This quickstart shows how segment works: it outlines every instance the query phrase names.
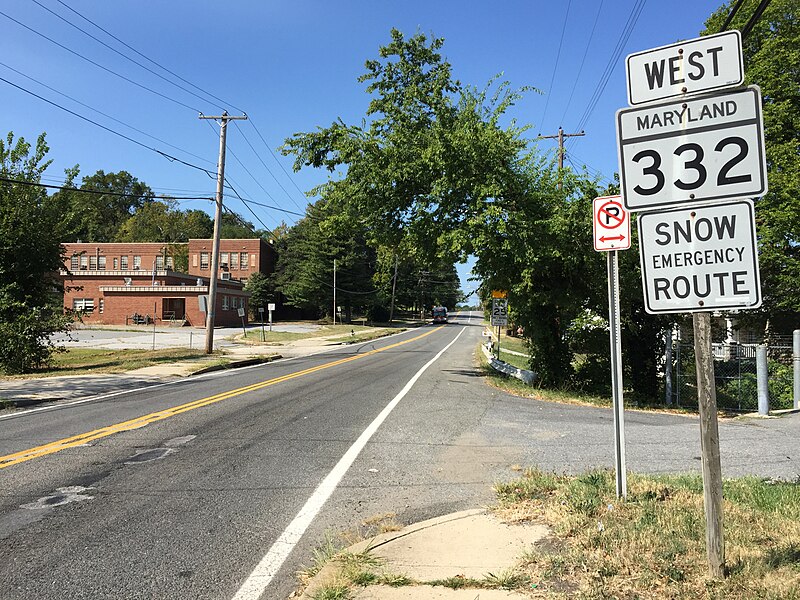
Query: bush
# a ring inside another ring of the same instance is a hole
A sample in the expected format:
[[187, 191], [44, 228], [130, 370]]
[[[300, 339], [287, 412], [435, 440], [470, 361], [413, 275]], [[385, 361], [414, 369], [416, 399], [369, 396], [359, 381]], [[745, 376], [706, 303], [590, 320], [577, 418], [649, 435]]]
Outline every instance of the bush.
[[54, 333], [68, 331], [70, 320], [67, 316], [56, 314], [46, 315], [44, 310], [35, 308], [25, 312], [21, 313], [9, 321], [0, 322], [0, 367], [6, 374], [26, 373], [47, 364], [53, 352], [63, 350], [52, 341], [51, 337]]

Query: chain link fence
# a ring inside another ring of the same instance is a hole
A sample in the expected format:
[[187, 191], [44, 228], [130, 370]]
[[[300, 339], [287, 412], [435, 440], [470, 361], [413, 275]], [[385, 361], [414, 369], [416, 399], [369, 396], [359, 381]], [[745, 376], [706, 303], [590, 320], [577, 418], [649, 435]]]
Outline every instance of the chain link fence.
[[[722, 410], [748, 412], [758, 411], [758, 395], [756, 353], [757, 345], [756, 340], [747, 339], [742, 343], [713, 343], [715, 381], [718, 407]], [[692, 331], [685, 329], [673, 331], [671, 346], [667, 348], [665, 369], [670, 369], [666, 393], [667, 402], [678, 407], [697, 408], [696, 371]], [[767, 342], [769, 405], [770, 410], [787, 409], [793, 407], [793, 382], [792, 335], [784, 336], [772, 336]]]

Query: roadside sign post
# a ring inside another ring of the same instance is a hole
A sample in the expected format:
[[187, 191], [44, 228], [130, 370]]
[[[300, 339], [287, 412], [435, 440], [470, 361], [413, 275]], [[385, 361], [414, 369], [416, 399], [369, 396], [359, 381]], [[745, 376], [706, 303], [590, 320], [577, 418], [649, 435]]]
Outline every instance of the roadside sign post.
[[498, 330], [497, 349], [497, 358], [500, 359], [500, 345], [501, 327], [508, 325], [508, 301], [505, 292], [501, 292], [504, 297], [495, 296], [495, 292], [493, 292], [493, 302], [491, 318], [491, 326], [497, 326]]
[[628, 101], [633, 108], [620, 109], [616, 114], [621, 190], [627, 210], [641, 212], [638, 222], [645, 309], [652, 314], [692, 312], [700, 426], [708, 566], [712, 577], [724, 578], [725, 562], [722, 499], [722, 483], [710, 311], [755, 308], [762, 303], [752, 199], [767, 192], [767, 175], [760, 89], [756, 86], [741, 88], [744, 78], [740, 32], [730, 31], [636, 53], [627, 57]]
[[247, 336], [247, 332], [245, 326], [245, 316], [246, 312], [245, 308], [241, 307], [237, 309], [237, 313], [240, 318], [241, 318], [244, 337], [246, 338]]
[[265, 341], [264, 320], [264, 308], [259, 306], [258, 310], [260, 318], [261, 324], [261, 341], [263, 342]]
[[275, 303], [268, 303], [269, 319], [269, 331], [272, 332], [273, 318], [273, 311], [274, 311], [276, 307]]
[[627, 498], [627, 486], [624, 429], [624, 410], [620, 311], [618, 251], [630, 248], [630, 213], [624, 208], [621, 195], [594, 198], [593, 204], [594, 250], [607, 252], [608, 297], [609, 301], [609, 324], [614, 432], [616, 486], [617, 498]]

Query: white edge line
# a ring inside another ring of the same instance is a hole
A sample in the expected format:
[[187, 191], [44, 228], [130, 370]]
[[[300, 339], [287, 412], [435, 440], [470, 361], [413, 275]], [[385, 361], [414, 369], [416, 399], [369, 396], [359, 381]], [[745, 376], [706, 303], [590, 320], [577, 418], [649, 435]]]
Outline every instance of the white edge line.
[[463, 328], [456, 337], [423, 366], [417, 372], [362, 433], [318, 486], [291, 522], [270, 548], [241, 586], [232, 600], [257, 600], [266, 589], [296, 545], [357, 457], [380, 426], [400, 401], [404, 398], [424, 372], [456, 342], [467, 328]]
[[[195, 381], [208, 378], [231, 376], [241, 371], [263, 367], [274, 364], [283, 363], [321, 354], [326, 352], [333, 353], [343, 347], [337, 346], [314, 353], [275, 360], [265, 363], [260, 363], [235, 369], [214, 371], [194, 376], [181, 377], [180, 379], [111, 392], [106, 394], [97, 395], [68, 402], [53, 404], [46, 406], [26, 409], [0, 416], [0, 421], [15, 418], [21, 418], [35, 413], [52, 411], [67, 408], [86, 403], [98, 401], [126, 394], [134, 393], [166, 386]], [[406, 330], [377, 339], [387, 339], [408, 333], [415, 330]], [[363, 346], [376, 340], [369, 340], [358, 344], [354, 344], [348, 347]]]

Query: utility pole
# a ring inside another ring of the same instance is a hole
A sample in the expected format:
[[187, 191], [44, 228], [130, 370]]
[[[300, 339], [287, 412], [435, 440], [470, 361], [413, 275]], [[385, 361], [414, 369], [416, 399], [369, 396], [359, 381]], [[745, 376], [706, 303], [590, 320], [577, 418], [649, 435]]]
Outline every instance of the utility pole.
[[207, 116], [200, 114], [199, 119], [207, 119], [220, 120], [220, 140], [215, 213], [212, 248], [211, 272], [209, 280], [209, 293], [206, 311], [206, 330], [205, 353], [210, 355], [213, 351], [213, 341], [219, 260], [220, 230], [223, 201], [224, 175], [226, 144], [226, 137], [227, 121], [232, 120], [246, 120], [248, 116], [229, 116], [225, 110], [221, 116]]
[[558, 134], [546, 136], [539, 135], [536, 139], [557, 139], [559, 148], [558, 153], [558, 162], [559, 174], [558, 189], [562, 190], [562, 176], [564, 156], [564, 138], [573, 137], [580, 137], [585, 135], [584, 131], [577, 133], [565, 134], [561, 126], [559, 127]]
[[394, 273], [392, 287], [392, 295], [389, 322], [391, 324], [393, 320], [393, 316], [395, 303], [395, 295], [397, 279], [398, 263], [398, 256], [395, 252], [395, 258]]
[[336, 258], [333, 261], [333, 324], [336, 325], [336, 315], [337, 311], [336, 298]]

